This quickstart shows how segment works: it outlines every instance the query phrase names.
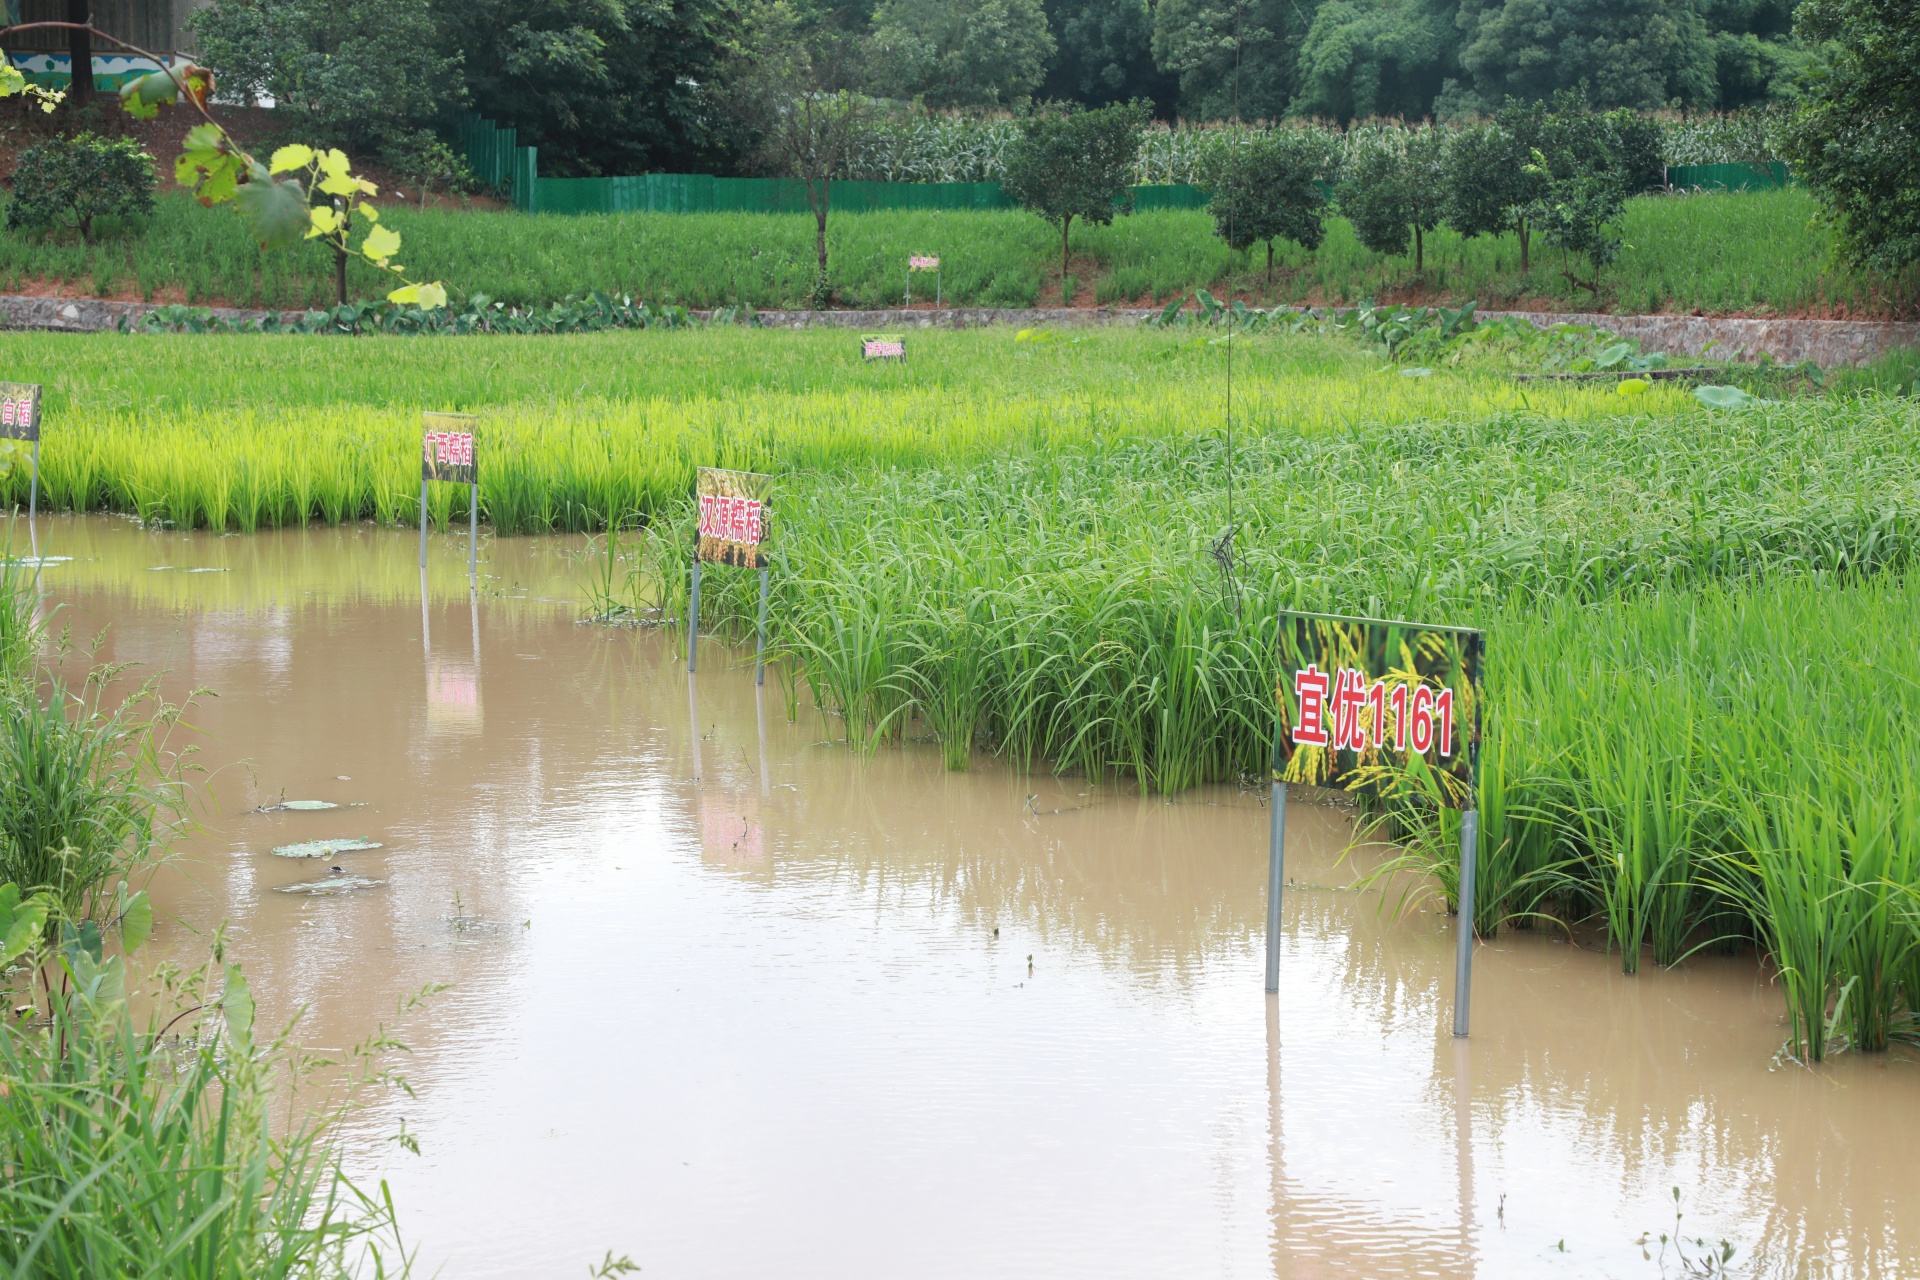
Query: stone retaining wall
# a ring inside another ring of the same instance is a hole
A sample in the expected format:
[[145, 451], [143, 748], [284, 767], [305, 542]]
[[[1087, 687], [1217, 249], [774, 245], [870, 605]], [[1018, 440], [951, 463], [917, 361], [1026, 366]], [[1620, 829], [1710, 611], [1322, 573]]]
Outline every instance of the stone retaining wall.
[[[1592, 324], [1639, 341], [1643, 350], [1659, 350], [1690, 357], [1707, 354], [1753, 360], [1765, 356], [1781, 363], [1811, 362], [1824, 368], [1864, 364], [1897, 347], [1920, 345], [1920, 322], [1757, 319], [1656, 315], [1649, 316], [1485, 311], [1483, 317], [1517, 316], [1543, 326], [1564, 323]], [[781, 328], [834, 327], [867, 331], [1003, 325], [1025, 327], [1140, 323], [1158, 313], [1156, 309], [952, 308], [862, 311], [762, 311], [756, 314], [762, 326]], [[0, 295], [0, 328], [85, 332], [113, 330], [124, 316], [134, 320], [157, 308], [152, 304]], [[215, 308], [211, 314], [230, 321], [259, 321], [273, 312]], [[295, 320], [300, 312], [284, 312], [283, 321]]]

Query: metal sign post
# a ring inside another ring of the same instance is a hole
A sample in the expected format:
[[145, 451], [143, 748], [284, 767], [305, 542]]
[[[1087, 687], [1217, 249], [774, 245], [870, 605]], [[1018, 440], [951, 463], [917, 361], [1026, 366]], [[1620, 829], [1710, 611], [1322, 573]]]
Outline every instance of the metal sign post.
[[470, 524], [469, 567], [470, 591], [477, 591], [477, 481], [476, 414], [427, 412], [423, 414], [423, 442], [420, 508], [420, 566], [424, 572], [427, 562], [427, 536], [429, 520], [429, 483], [435, 481], [465, 484], [469, 489]]
[[911, 283], [913, 274], [917, 272], [930, 272], [936, 274], [936, 295], [935, 304], [937, 309], [941, 302], [941, 259], [935, 256], [911, 255], [906, 277], [906, 306], [911, 308]]
[[702, 467], [697, 471], [696, 492], [698, 521], [688, 608], [688, 672], [695, 672], [700, 582], [704, 562], [759, 569], [760, 597], [755, 686], [764, 683], [764, 660], [770, 565], [765, 549], [771, 532], [769, 500], [773, 478], [763, 474]]
[[1477, 793], [1486, 633], [1474, 629], [1282, 611], [1278, 619], [1279, 672], [1272, 780], [1266, 990], [1277, 991], [1286, 788], [1290, 781], [1359, 792], [1410, 781], [1427, 803], [1462, 811], [1454, 1035], [1468, 1035], [1477, 847]]

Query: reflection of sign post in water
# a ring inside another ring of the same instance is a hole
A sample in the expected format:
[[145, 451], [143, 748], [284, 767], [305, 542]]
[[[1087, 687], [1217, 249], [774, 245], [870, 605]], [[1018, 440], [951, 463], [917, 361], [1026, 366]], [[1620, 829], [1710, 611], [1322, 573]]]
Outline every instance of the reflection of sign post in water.
[[0, 382], [0, 437], [31, 442], [31, 466], [29, 520], [30, 533], [34, 532], [34, 520], [37, 514], [38, 459], [39, 455], [41, 384]]
[[688, 613], [688, 671], [695, 671], [701, 573], [703, 561], [758, 569], [760, 577], [756, 686], [764, 682], [764, 653], [769, 590], [769, 564], [765, 550], [770, 532], [769, 503], [772, 478], [768, 475], [711, 468], [698, 469], [696, 491], [698, 518], [697, 541], [693, 562]]
[[1485, 633], [1475, 630], [1281, 611], [1278, 630], [1277, 720], [1273, 762], [1266, 990], [1278, 990], [1279, 907], [1283, 880], [1286, 784], [1294, 782], [1410, 799], [1417, 803], [1462, 810], [1454, 1035], [1468, 1033], [1474, 882], [1477, 857], [1477, 785]]
[[861, 340], [863, 359], [867, 361], [886, 360], [905, 361], [904, 337], [900, 335], [864, 335]]
[[426, 567], [429, 482], [440, 481], [467, 484], [470, 491], [470, 530], [469, 567], [470, 583], [477, 582], [477, 459], [475, 444], [476, 415], [457, 413], [427, 412], [423, 414], [423, 447], [420, 507], [420, 565]]
[[906, 306], [911, 307], [911, 287], [912, 275], [916, 272], [930, 272], [936, 275], [936, 308], [941, 304], [941, 263], [938, 256], [911, 255], [909, 259], [909, 263], [906, 281]]

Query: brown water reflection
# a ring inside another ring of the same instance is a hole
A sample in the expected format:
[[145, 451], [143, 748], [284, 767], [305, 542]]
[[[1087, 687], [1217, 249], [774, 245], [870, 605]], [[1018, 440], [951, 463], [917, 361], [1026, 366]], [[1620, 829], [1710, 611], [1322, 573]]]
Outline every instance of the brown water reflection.
[[[1448, 1037], [1449, 925], [1426, 912], [1394, 924], [1347, 884], [1345, 814], [1324, 804], [1293, 803], [1281, 995], [1260, 994], [1266, 813], [1260, 797], [1219, 788], [1167, 802], [994, 767], [949, 775], [926, 743], [855, 759], [812, 712], [789, 724], [781, 691], [714, 647], [690, 680], [674, 636], [576, 626], [566, 583], [571, 542], [483, 540], [483, 596], [467, 597], [461, 540], [437, 542], [425, 610], [410, 536], [368, 529], [232, 538], [147, 534], [120, 520], [45, 520], [46, 586], [77, 636], [110, 622], [105, 656], [166, 668], [172, 689], [215, 688], [195, 714], [219, 809], [156, 888], [172, 918], [160, 941], [182, 957], [223, 920], [268, 1014], [308, 1007], [307, 1042], [349, 1044], [426, 983], [454, 984], [407, 1026], [415, 1098], [386, 1098], [354, 1127], [354, 1168], [389, 1180], [425, 1262], [452, 1277], [573, 1276], [610, 1246], [659, 1276], [1658, 1276], [1634, 1239], [1672, 1227], [1672, 1186], [1683, 1188], [1688, 1230], [1734, 1240], [1755, 1275], [1893, 1277], [1920, 1265], [1920, 1174], [1910, 1156], [1920, 1068], [1909, 1053], [1812, 1072], [1770, 1065], [1782, 1035], [1779, 1000], [1749, 960], [1712, 958], [1628, 980], [1604, 957], [1541, 937], [1505, 937], [1479, 952], [1473, 1041]], [[335, 860], [380, 887], [317, 901], [271, 891], [326, 872], [266, 852], [296, 839], [360, 835], [385, 845]], [[249, 813], [282, 795], [365, 806], [318, 813]], [[422, 1156], [388, 1141], [403, 1119]]]

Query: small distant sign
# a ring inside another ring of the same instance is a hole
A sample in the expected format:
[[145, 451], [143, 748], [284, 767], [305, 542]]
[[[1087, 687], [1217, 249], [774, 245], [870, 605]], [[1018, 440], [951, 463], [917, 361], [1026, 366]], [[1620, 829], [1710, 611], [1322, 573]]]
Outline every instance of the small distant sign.
[[698, 511], [697, 556], [701, 561], [758, 569], [769, 567], [765, 549], [770, 534], [768, 505], [773, 477], [769, 475], [702, 467], [697, 472], [696, 496]]
[[1273, 775], [1275, 782], [1297, 782], [1343, 790], [1391, 790], [1399, 787], [1413, 758], [1423, 761], [1436, 784], [1430, 794], [1446, 807], [1475, 808], [1485, 635], [1478, 630], [1281, 611], [1278, 622], [1279, 669]]
[[862, 346], [863, 358], [867, 360], [905, 360], [906, 356], [903, 335], [867, 335], [862, 338]]
[[475, 446], [476, 415], [455, 413], [428, 412], [424, 414], [423, 465], [422, 476], [423, 480], [470, 484], [477, 484], [477, 462]]
[[40, 414], [41, 384], [0, 382], [0, 438], [28, 441], [37, 441], [40, 437]]
[[912, 255], [909, 259], [910, 270], [924, 272], [938, 272], [940, 268], [940, 259], [936, 256]]

